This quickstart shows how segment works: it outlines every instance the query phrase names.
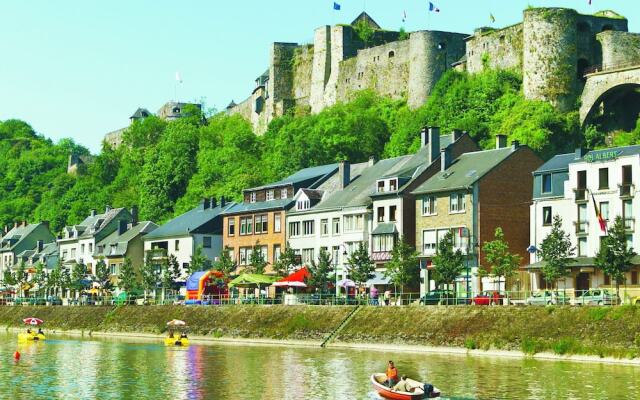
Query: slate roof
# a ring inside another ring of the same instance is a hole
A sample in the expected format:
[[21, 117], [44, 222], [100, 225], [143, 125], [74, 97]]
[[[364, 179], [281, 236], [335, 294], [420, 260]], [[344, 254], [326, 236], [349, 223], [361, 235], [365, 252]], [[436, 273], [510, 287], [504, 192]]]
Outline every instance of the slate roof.
[[85, 238], [90, 237], [97, 234], [115, 218], [125, 208], [113, 208], [103, 214], [97, 214], [94, 216], [89, 216], [83, 221], [78, 225], [83, 229], [76, 229], [81, 233], [77, 236], [80, 238]]
[[145, 236], [145, 240], [189, 235], [190, 233], [213, 220], [227, 210], [235, 205], [235, 203], [228, 203], [223, 207], [219, 206], [212, 208], [204, 209], [199, 206], [174, 218]]
[[260, 190], [270, 188], [274, 188], [289, 185], [293, 185], [295, 193], [301, 187], [302, 184], [312, 181], [312, 183], [304, 186], [312, 189], [329, 176], [336, 172], [338, 168], [338, 163], [326, 165], [306, 168], [300, 170], [289, 176], [278, 181], [257, 187], [246, 189], [243, 192]]
[[564, 170], [568, 170], [569, 164], [575, 160], [575, 153], [564, 154], [556, 155], [546, 162], [534, 172], [535, 174], [543, 172], [557, 171]]
[[311, 200], [321, 200], [323, 196], [324, 192], [324, 191], [321, 190], [307, 189], [304, 188], [300, 190]]
[[50, 243], [44, 244], [43, 249], [39, 252], [34, 255], [38, 257], [42, 256], [46, 256], [57, 255], [59, 251], [59, 247], [56, 241]]
[[[140, 234], [147, 234], [158, 228], [158, 225], [149, 221], [141, 221], [136, 225], [129, 229], [120, 236], [117, 229], [101, 241], [96, 244], [95, 249], [94, 256], [98, 256], [102, 255], [107, 256], [125, 256], [129, 242], [134, 239]], [[104, 246], [103, 252], [98, 252], [98, 246]], [[115, 251], [111, 251], [111, 247], [114, 243], [116, 247]]]
[[419, 186], [411, 193], [416, 194], [420, 194], [470, 188], [473, 184], [516, 151], [509, 147], [504, 148], [465, 153], [452, 162], [451, 166], [444, 171], [439, 172]]
[[143, 108], [138, 108], [130, 117], [130, 119], [140, 119], [145, 118], [151, 115], [152, 115], [147, 109]]
[[14, 248], [31, 233], [37, 228], [39, 224], [29, 224], [25, 226], [20, 226], [12, 228], [2, 239], [0, 246], [0, 250], [10, 250]]
[[289, 198], [285, 199], [278, 199], [267, 201], [252, 203], [248, 202], [235, 204], [234, 206], [227, 209], [223, 214], [226, 215], [249, 212], [269, 211], [270, 210], [285, 209], [289, 207], [293, 204], [294, 200], [293, 198]]

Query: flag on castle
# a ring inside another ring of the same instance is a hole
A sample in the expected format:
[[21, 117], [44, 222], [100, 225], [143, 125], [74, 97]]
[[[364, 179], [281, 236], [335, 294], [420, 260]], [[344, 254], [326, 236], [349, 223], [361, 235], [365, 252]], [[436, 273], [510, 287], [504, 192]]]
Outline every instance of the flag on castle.
[[181, 83], [183, 82], [182, 79], [181, 75], [179, 71], [176, 71], [175, 78], [176, 82]]
[[594, 196], [592, 192], [592, 199], [594, 206], [595, 211], [601, 231], [605, 233], [607, 232], [607, 225], [606, 221], [603, 217], [601, 211], [601, 209], [599, 209]]
[[435, 3], [429, 2], [429, 11], [432, 12], [440, 12], [440, 9], [433, 4]]
[[491, 22], [491, 23], [495, 23], [496, 20], [494, 15], [491, 12], [489, 18]]
[[341, 10], [341, 5], [336, 2], [334, 2], [333, 5], [333, 9], [338, 11]]
[[403, 11], [403, 16], [402, 21], [404, 24], [405, 20], [406, 22], [407, 16], [406, 10]]

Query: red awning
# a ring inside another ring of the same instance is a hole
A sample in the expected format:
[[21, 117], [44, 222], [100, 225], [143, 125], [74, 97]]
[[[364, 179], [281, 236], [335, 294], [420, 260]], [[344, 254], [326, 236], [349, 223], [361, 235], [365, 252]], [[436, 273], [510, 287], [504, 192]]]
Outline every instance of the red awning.
[[283, 278], [276, 282], [305, 282], [305, 278], [309, 277], [310, 275], [308, 268], [305, 266], [297, 271], [284, 278]]

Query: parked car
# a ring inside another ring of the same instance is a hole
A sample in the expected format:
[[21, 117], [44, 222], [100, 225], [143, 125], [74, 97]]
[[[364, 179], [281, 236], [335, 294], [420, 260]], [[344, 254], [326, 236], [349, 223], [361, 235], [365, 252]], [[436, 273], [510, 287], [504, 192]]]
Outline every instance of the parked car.
[[30, 305], [46, 305], [46, 301], [45, 298], [37, 297], [30, 297], [29, 299], [28, 297], [27, 303]]
[[61, 298], [57, 296], [50, 296], [47, 298], [47, 302], [51, 305], [62, 305], [63, 303]]
[[524, 301], [528, 305], [564, 305], [570, 303], [569, 297], [563, 292], [545, 290], [543, 291], [535, 292], [529, 297]]
[[472, 304], [477, 305], [499, 305], [503, 304], [506, 296], [504, 292], [500, 291], [491, 290], [487, 290], [482, 292], [476, 296], [472, 300]]
[[422, 305], [451, 305], [456, 304], [456, 298], [454, 293], [450, 290], [433, 290], [422, 296], [418, 302]]
[[620, 298], [615, 294], [606, 289], [592, 289], [577, 295], [576, 296], [572, 303], [574, 305], [613, 305], [620, 304]]

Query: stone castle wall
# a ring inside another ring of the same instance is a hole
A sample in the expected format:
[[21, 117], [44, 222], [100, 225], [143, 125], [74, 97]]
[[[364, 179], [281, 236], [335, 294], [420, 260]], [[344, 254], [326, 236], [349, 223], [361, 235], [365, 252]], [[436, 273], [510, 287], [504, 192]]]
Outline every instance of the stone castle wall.
[[602, 51], [602, 65], [604, 68], [617, 66], [621, 66], [640, 63], [640, 34], [616, 31], [606, 31], [597, 35], [597, 40], [601, 43]]
[[523, 24], [521, 23], [512, 26], [497, 30], [483, 28], [476, 30], [473, 36], [466, 41], [466, 69], [471, 73], [481, 72], [486, 67], [493, 69], [521, 69], [523, 62]]

